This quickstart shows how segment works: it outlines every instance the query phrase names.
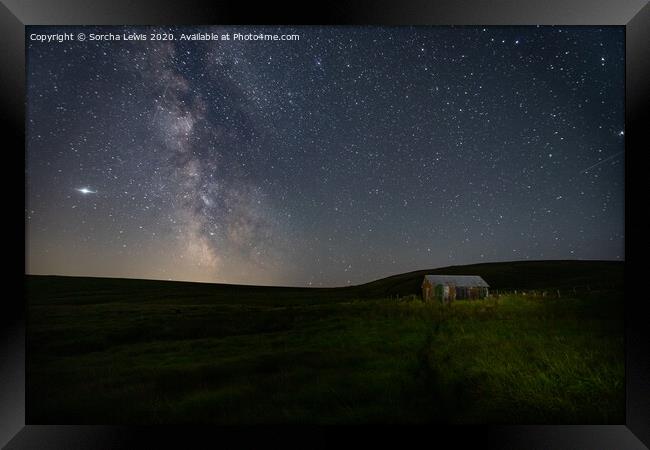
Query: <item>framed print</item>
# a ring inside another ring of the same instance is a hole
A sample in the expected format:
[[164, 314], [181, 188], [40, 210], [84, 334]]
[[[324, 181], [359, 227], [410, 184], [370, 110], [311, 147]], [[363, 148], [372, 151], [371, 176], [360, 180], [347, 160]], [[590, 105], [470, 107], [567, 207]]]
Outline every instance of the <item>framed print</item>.
[[24, 201], [11, 196], [12, 211], [23, 210], [24, 228], [14, 227], [15, 260], [24, 262], [22, 295], [8, 298], [2, 412], [6, 448], [82, 446], [114, 448], [157, 445], [187, 445], [187, 440], [229, 437], [251, 446], [262, 440], [371, 432], [378, 440], [402, 441], [405, 430], [415, 442], [432, 435], [501, 448], [642, 448], [649, 443], [646, 334], [629, 266], [643, 246], [630, 240], [630, 200], [637, 192], [630, 183], [646, 135], [648, 6], [642, 2], [601, 5], [561, 2], [525, 7], [504, 2], [369, 3], [346, 7], [319, 6], [309, 12], [268, 6], [257, 9], [231, 4], [151, 2], [132, 7], [97, 3], [91, 8], [63, 1], [15, 3], [3, 7], [3, 94], [12, 172], [24, 177]]

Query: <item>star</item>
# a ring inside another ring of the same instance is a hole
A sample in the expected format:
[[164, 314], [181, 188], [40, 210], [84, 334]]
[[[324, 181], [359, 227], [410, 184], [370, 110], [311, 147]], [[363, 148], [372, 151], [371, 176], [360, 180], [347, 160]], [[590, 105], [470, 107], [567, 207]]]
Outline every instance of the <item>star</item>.
[[97, 192], [98, 191], [94, 191], [86, 187], [82, 187], [84, 188], [76, 188], [75, 190], [79, 192], [84, 195], [92, 194], [96, 194]]

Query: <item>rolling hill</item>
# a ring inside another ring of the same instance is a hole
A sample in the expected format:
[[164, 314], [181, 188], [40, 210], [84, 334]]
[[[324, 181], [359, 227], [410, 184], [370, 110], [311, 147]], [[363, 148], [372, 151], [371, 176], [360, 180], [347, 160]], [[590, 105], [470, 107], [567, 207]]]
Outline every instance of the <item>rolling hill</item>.
[[481, 275], [490, 285], [492, 290], [576, 289], [622, 289], [624, 262], [606, 261], [582, 261], [558, 260], [554, 261], [524, 261], [489, 263], [447, 267], [403, 273], [363, 284], [349, 287], [322, 288], [278, 287], [129, 279], [31, 275], [26, 275], [26, 293], [30, 304], [103, 303], [118, 300], [129, 302], [177, 302], [183, 298], [198, 303], [250, 303], [316, 303], [356, 299], [419, 295], [422, 278], [425, 274]]
[[[401, 274], [346, 288], [293, 288], [86, 277], [26, 276], [27, 314], [26, 403], [29, 423], [127, 424], [432, 423], [527, 423], [531, 424], [624, 423], [625, 391], [623, 263], [599, 261], [534, 261], [455, 266]], [[460, 301], [447, 305], [417, 300], [424, 273], [479, 274], [501, 295], [480, 301]], [[505, 292], [515, 290], [562, 290], [562, 298]]]

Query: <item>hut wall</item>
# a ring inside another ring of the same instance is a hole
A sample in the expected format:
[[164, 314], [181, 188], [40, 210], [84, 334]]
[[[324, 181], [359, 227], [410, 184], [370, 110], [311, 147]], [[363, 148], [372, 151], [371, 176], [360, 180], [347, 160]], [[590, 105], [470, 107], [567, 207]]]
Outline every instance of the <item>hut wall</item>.
[[437, 300], [444, 303], [448, 303], [457, 299], [482, 299], [488, 297], [488, 287], [478, 286], [456, 286], [451, 283], [444, 283], [434, 284], [430, 281], [425, 279], [422, 284], [422, 297], [424, 301], [433, 300]]
[[431, 284], [427, 281], [426, 280], [423, 284], [422, 288], [423, 292], [423, 300], [427, 301], [431, 299], [432, 298], [433, 290]]

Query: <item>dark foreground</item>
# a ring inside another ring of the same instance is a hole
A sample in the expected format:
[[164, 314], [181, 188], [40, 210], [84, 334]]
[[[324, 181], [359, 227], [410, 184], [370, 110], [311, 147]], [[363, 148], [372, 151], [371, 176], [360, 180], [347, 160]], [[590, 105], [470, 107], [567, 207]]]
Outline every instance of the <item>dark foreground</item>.
[[480, 301], [458, 301], [449, 306], [423, 302], [414, 296], [424, 271], [405, 274], [350, 288], [330, 289], [274, 288], [108, 279], [28, 276], [27, 424], [266, 423], [444, 423], [591, 424], [624, 423], [625, 401], [624, 377], [623, 266], [619, 262], [553, 262], [501, 263], [442, 269], [438, 273], [481, 274], [501, 296]]

